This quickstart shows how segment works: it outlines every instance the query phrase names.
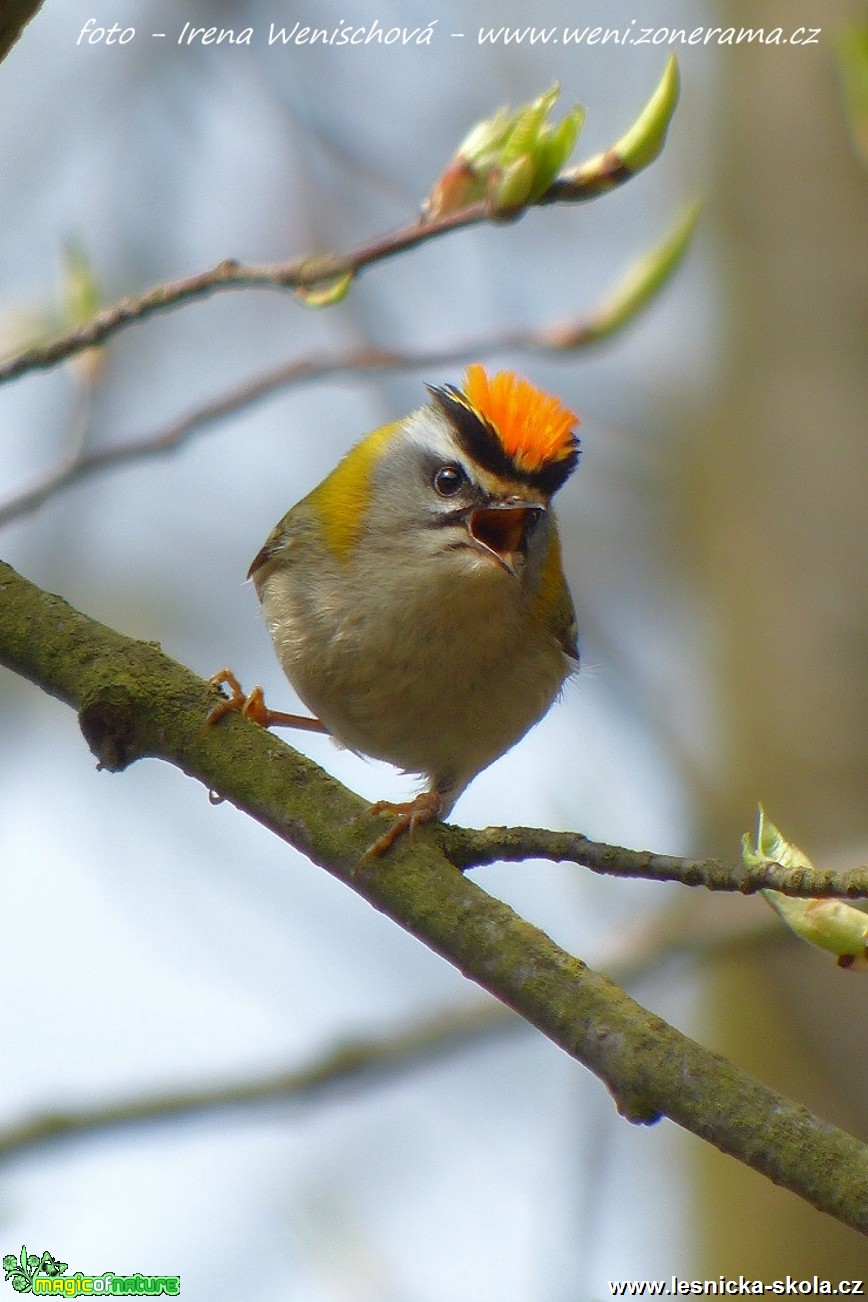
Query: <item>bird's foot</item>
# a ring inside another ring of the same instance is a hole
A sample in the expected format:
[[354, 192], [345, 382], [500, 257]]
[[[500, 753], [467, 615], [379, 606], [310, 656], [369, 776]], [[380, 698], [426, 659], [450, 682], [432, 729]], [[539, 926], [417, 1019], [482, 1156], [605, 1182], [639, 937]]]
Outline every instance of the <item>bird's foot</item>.
[[383, 857], [405, 833], [411, 833], [421, 824], [438, 820], [443, 815], [444, 803], [441, 793], [435, 789], [420, 793], [412, 802], [396, 803], [388, 801], [378, 801], [370, 808], [369, 813], [374, 816], [387, 813], [395, 816], [393, 823], [365, 852], [361, 862]]
[[249, 694], [245, 694], [234, 674], [229, 669], [222, 669], [208, 680], [211, 686], [227, 688], [229, 693], [210, 711], [202, 728], [208, 728], [219, 722], [224, 716], [232, 712], [240, 713], [265, 728], [276, 726], [285, 726], [318, 733], [328, 733], [325, 726], [319, 719], [270, 710], [266, 707], [262, 688], [256, 685]]

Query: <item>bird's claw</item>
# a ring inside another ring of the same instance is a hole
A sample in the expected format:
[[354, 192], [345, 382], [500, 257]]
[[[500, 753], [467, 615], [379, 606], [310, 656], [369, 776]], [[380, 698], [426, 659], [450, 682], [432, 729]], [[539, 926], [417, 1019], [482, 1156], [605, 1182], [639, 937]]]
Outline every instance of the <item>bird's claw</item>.
[[368, 813], [374, 816], [387, 813], [395, 815], [394, 820], [389, 828], [369, 846], [363, 855], [360, 864], [384, 856], [402, 836], [408, 833], [412, 834], [419, 825], [440, 819], [443, 809], [443, 801], [439, 792], [435, 790], [421, 792], [413, 801], [398, 803], [387, 801], [379, 801], [370, 807]]
[[257, 685], [249, 694], [245, 694], [234, 674], [228, 669], [223, 669], [209, 678], [209, 686], [220, 688], [227, 687], [229, 695], [223, 695], [223, 699], [210, 710], [203, 727], [208, 728], [216, 724], [226, 715], [233, 712], [237, 712], [266, 727], [265, 718], [268, 712], [265, 706], [262, 688]]
[[209, 713], [203, 726], [203, 730], [213, 726], [229, 713], [236, 712], [265, 728], [276, 726], [285, 726], [313, 732], [326, 733], [327, 729], [318, 719], [271, 710], [265, 705], [263, 689], [257, 685], [246, 695], [234, 674], [228, 669], [223, 669], [209, 679], [209, 685], [221, 688], [225, 686], [229, 692]]

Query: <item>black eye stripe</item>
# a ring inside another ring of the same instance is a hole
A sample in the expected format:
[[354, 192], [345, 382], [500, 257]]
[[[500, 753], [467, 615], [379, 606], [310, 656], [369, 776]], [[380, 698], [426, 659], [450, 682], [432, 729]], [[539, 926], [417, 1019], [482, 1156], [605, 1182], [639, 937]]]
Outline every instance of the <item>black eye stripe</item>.
[[427, 385], [430, 395], [448, 419], [458, 438], [459, 444], [471, 459], [496, 476], [521, 481], [551, 496], [568, 478], [579, 458], [578, 440], [569, 456], [542, 466], [535, 472], [529, 472], [518, 467], [504, 449], [495, 430], [468, 406], [462, 394], [453, 386], [438, 387]]
[[439, 388], [428, 386], [429, 392], [449, 420], [459, 439], [461, 445], [471, 458], [491, 473], [500, 477], [516, 477], [516, 469], [503, 450], [496, 436], [473, 411], [468, 408], [458, 395], [458, 391], [450, 386]]

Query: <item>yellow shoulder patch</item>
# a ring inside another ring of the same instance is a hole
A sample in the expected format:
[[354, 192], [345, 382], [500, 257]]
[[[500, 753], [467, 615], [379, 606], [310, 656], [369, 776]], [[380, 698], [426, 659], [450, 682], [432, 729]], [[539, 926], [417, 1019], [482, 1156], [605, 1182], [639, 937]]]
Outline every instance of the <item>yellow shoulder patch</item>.
[[330, 474], [309, 495], [307, 500], [320, 517], [324, 541], [338, 558], [346, 560], [359, 536], [370, 500], [373, 471], [385, 443], [394, 436], [401, 424], [397, 421], [380, 428], [364, 438], [349, 451]]

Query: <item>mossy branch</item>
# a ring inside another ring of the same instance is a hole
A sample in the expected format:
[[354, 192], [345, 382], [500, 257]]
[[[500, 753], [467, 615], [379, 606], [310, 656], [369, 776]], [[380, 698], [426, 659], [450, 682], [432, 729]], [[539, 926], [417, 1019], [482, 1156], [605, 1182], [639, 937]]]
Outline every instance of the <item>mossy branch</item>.
[[593, 841], [579, 833], [524, 827], [476, 829], [444, 827], [441, 832], [441, 845], [448, 860], [461, 870], [501, 861], [521, 861], [531, 858], [579, 864], [598, 874], [705, 887], [710, 890], [752, 894], [770, 889], [796, 898], [868, 899], [868, 867], [858, 867], [844, 871], [787, 867], [771, 860], [750, 866], [713, 859], [692, 859], [634, 850]]
[[43, 0], [5, 0], [0, 7], [0, 63], [4, 60], [21, 35], [25, 27], [41, 8]]
[[640, 1006], [619, 987], [555, 945], [548, 936], [467, 880], [441, 850], [442, 829], [430, 829], [397, 846], [384, 861], [355, 871], [374, 830], [362, 800], [268, 732], [237, 716], [204, 733], [201, 726], [214, 698], [202, 680], [164, 654], [157, 644], [132, 640], [84, 616], [0, 563], [0, 661], [77, 710], [82, 731], [102, 767], [116, 772], [145, 756], [166, 760], [216, 792], [307, 855], [531, 1023], [605, 1082], [622, 1114], [633, 1122], [650, 1123], [664, 1115], [846, 1224], [868, 1235], [868, 1147], [749, 1077]]

